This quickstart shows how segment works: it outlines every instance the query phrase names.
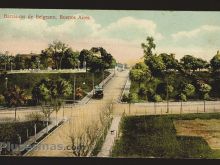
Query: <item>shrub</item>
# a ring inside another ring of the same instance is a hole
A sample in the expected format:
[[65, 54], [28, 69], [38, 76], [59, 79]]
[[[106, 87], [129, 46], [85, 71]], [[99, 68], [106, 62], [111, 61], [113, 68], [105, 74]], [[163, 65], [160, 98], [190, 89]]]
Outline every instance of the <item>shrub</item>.
[[191, 84], [186, 84], [183, 90], [183, 93], [188, 97], [190, 97], [194, 95], [195, 91], [195, 87]]
[[156, 94], [155, 94], [153, 98], [153, 101], [158, 102], [162, 102], [163, 101], [160, 95]]
[[0, 95], [0, 105], [3, 104], [5, 104], [5, 99], [3, 95]]
[[179, 96], [179, 99], [183, 101], [187, 101], [187, 98], [185, 94], [181, 93]]
[[210, 100], [210, 97], [208, 93], [204, 94], [204, 100]]
[[138, 92], [138, 94], [141, 98], [146, 99], [147, 97], [147, 91], [146, 87], [142, 86], [141, 86]]
[[137, 93], [129, 93], [129, 102], [132, 103], [138, 102], [138, 97]]
[[123, 94], [121, 101], [124, 102], [128, 102], [129, 101], [129, 97], [128, 94]]
[[26, 114], [26, 119], [30, 121], [35, 121], [33, 122], [41, 121], [45, 118], [44, 117], [42, 114], [35, 112], [33, 112], [31, 113], [27, 115]]

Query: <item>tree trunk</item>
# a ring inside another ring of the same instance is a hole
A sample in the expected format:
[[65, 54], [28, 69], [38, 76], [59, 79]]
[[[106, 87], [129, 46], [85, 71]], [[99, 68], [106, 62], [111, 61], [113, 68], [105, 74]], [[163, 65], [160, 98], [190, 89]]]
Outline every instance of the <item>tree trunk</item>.
[[49, 117], [47, 115], [47, 135], [48, 133], [48, 127]]

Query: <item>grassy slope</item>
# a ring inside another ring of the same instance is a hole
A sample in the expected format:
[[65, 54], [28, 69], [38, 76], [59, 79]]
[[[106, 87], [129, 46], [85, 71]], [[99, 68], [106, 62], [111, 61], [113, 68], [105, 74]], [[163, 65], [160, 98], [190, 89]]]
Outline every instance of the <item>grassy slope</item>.
[[117, 157], [152, 157], [175, 158], [215, 158], [220, 157], [220, 150], [211, 150], [207, 143], [203, 138], [197, 137], [177, 136], [173, 121], [174, 120], [182, 119], [187, 120], [192, 120], [196, 118], [207, 119], [215, 118], [216, 119], [220, 119], [220, 114], [196, 114], [198, 115], [186, 114], [188, 115], [177, 116], [179, 115], [159, 116], [146, 116], [126, 117], [123, 122], [121, 126], [122, 132], [122, 136], [116, 143], [113, 150], [112, 156]]
[[[65, 79], [69, 81], [73, 86], [74, 80], [74, 74], [69, 73], [57, 74], [51, 73], [43, 74], [37, 73], [39, 74], [17, 74], [7, 75], [8, 79], [8, 87], [12, 85], [17, 85], [23, 89], [26, 89], [27, 94], [31, 96], [31, 92], [34, 86], [44, 78], [56, 79], [60, 77]], [[79, 87], [88, 92], [92, 90], [92, 74], [90, 73], [85, 73], [87, 74], [81, 73], [77, 74], [76, 75], [76, 88]], [[94, 76], [95, 84], [97, 84], [101, 82], [102, 80], [102, 73], [95, 73]], [[0, 80], [0, 94], [3, 93], [5, 86], [5, 79], [3, 78], [1, 79]], [[109, 74], [109, 72], [105, 72], [105, 76], [106, 78]], [[85, 85], [82, 83], [85, 82]]]
[[[170, 99], [175, 99], [178, 94], [180, 93], [178, 90], [180, 85], [184, 83], [182, 82], [189, 83], [195, 85], [195, 81], [191, 77], [180, 75], [182, 74], [176, 74], [175, 76], [170, 78], [169, 83], [170, 84], [174, 87], [174, 90], [170, 96]], [[216, 92], [220, 90], [219, 89], [217, 84], [219, 83], [219, 79], [214, 80], [211, 75], [207, 72], [196, 72], [196, 77], [198, 77], [203, 80], [209, 84], [213, 86], [213, 88], [211, 92], [210, 91], [210, 96], [218, 98], [220, 98], [219, 92]], [[152, 89], [155, 91], [158, 84], [165, 82], [163, 78], [156, 78], [149, 82], [144, 82], [143, 81], [142, 86], [145, 86], [146, 89]], [[133, 93], [138, 93], [139, 88], [139, 84], [136, 82], [132, 81], [131, 84], [130, 92]], [[198, 90], [197, 92], [196, 90], [194, 98], [191, 98], [197, 100], [199, 99], [199, 97]], [[141, 102], [146, 101], [146, 100], [140, 97], [139, 98], [139, 102]], [[163, 99], [165, 99], [165, 97], [167, 96], [163, 95]]]

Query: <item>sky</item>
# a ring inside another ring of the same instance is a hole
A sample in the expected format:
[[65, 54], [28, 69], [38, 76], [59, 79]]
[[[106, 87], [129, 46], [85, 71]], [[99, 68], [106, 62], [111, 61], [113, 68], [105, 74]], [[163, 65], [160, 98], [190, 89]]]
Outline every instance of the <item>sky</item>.
[[[123, 10], [81, 10], [47, 9], [0, 9], [0, 52], [10, 51], [8, 52], [13, 55], [20, 53], [39, 53], [54, 41], [59, 40], [69, 45], [74, 50], [90, 49], [93, 47], [102, 47], [114, 56], [118, 62], [122, 62], [132, 64], [139, 60], [143, 55], [143, 51], [140, 44], [146, 41], [147, 36], [152, 36], [155, 40], [156, 46], [155, 53], [174, 53], [178, 60], [185, 55], [191, 55], [209, 60], [213, 57], [220, 48], [220, 12], [208, 11], [201, 12], [195, 11], [165, 11]], [[41, 16], [55, 16], [56, 19], [36, 19], [36, 15]], [[77, 19], [60, 19], [60, 15], [65, 16], [71, 16]], [[83, 17], [88, 19], [78, 19], [79, 16]], [[6, 18], [9, 15], [14, 18]], [[34, 16], [29, 20], [28, 16]]]

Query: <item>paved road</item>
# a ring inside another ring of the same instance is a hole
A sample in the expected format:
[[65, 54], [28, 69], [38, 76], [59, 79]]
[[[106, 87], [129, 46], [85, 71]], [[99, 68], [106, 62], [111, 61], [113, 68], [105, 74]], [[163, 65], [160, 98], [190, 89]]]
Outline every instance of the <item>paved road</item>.
[[[70, 145], [70, 141], [69, 136], [72, 130], [78, 132], [82, 131], [80, 130], [84, 125], [84, 124], [89, 122], [93, 122], [99, 119], [99, 115], [101, 111], [105, 109], [107, 105], [118, 100], [121, 94], [122, 88], [123, 88], [125, 83], [128, 76], [128, 71], [124, 71], [122, 72], [116, 72], [116, 76], [111, 79], [105, 87], [104, 90], [104, 98], [100, 100], [97, 100], [91, 99], [87, 104], [83, 105], [79, 105], [71, 108], [65, 109], [65, 116], [69, 118], [69, 121], [65, 123], [58, 129], [49, 137], [45, 139], [45, 141], [41, 143], [41, 145], [54, 146], [61, 144], [65, 146]], [[39, 150], [30, 152], [28, 156], [73, 156], [69, 151], [65, 150], [60, 150], [53, 147], [53, 149], [45, 150]], [[58, 115], [62, 118], [62, 111], [60, 111]]]
[[110, 129], [108, 132], [102, 147], [101, 150], [97, 156], [100, 157], [109, 157], [111, 154], [112, 148], [114, 144], [116, 137], [117, 139], [118, 130], [121, 118], [121, 116], [115, 116], [113, 119]]

